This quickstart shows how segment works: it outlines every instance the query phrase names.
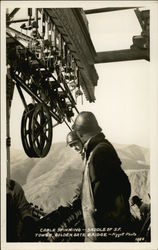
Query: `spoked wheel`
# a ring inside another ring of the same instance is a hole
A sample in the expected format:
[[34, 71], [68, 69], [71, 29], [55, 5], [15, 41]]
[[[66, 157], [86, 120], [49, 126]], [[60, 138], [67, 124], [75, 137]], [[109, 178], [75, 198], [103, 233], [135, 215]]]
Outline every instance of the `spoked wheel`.
[[24, 150], [26, 154], [30, 157], [37, 157], [37, 156], [30, 143], [30, 136], [31, 130], [30, 123], [32, 119], [32, 115], [34, 111], [34, 105], [32, 104], [30, 104], [28, 105], [26, 110], [24, 110], [22, 118], [21, 127], [21, 137]]
[[31, 132], [29, 135], [29, 139], [31, 147], [37, 156], [38, 157], [45, 157], [48, 153], [50, 149], [52, 141], [52, 121], [51, 116], [48, 109], [46, 105], [41, 103], [37, 103], [39, 104], [36, 104], [30, 120], [30, 128]]

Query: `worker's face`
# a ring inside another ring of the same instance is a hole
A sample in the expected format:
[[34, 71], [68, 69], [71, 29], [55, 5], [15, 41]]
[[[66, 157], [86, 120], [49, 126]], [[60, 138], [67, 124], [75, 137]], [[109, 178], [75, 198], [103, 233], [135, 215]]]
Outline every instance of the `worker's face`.
[[87, 139], [84, 134], [85, 133], [82, 133], [78, 131], [76, 131], [76, 133], [82, 144], [84, 145], [87, 140]]
[[81, 154], [82, 152], [83, 146], [82, 148], [82, 143], [79, 141], [77, 141], [73, 143], [69, 146], [72, 148], [76, 151]]

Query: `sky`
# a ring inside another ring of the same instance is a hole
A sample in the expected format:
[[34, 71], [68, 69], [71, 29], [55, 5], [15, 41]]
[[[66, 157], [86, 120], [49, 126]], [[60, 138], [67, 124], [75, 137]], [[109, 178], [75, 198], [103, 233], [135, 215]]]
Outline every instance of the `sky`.
[[[95, 65], [99, 78], [97, 86], [95, 89], [95, 95], [96, 99], [95, 103], [89, 103], [85, 98], [82, 106], [81, 99], [78, 99], [77, 107], [79, 111], [87, 110], [94, 112], [102, 129], [106, 136], [111, 142], [121, 144], [136, 144], [148, 148], [150, 145], [150, 69], [150, 62], [143, 60], [136, 60], [138, 61], [119, 62], [99, 64]], [[88, 15], [87, 15], [90, 33], [93, 43], [97, 52], [102, 51], [125, 49], [129, 49], [132, 44], [132, 37], [135, 35], [140, 35], [141, 31], [140, 25], [133, 10], [126, 10], [124, 11], [120, 11]], [[20, 130], [21, 120], [22, 114], [24, 109], [21, 100], [15, 88], [15, 90], [11, 110], [11, 128], [12, 148], [22, 149]], [[57, 142], [64, 141], [69, 130], [65, 124], [63, 124], [53, 128], [53, 143]], [[84, 9], [88, 9], [87, 7], [82, 4]], [[98, 9], [101, 6], [97, 6]]]

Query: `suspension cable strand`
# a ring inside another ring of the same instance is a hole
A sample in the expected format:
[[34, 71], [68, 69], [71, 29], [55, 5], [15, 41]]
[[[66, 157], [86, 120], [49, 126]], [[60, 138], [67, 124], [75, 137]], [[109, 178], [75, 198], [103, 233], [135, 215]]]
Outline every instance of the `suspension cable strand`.
[[71, 127], [69, 125], [64, 118], [64, 121], [68, 128], [72, 131]]
[[16, 82], [16, 86], [20, 96], [25, 109], [28, 110], [28, 107], [24, 96], [22, 91], [18, 82]]

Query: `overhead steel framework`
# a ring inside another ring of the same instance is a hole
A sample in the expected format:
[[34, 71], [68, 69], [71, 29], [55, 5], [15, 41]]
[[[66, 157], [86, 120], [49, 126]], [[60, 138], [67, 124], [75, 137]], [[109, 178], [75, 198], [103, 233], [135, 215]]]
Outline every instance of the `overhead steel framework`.
[[[6, 13], [7, 57], [7, 127], [8, 177], [9, 175], [10, 156], [9, 149], [11, 144], [10, 133], [10, 110], [15, 85], [24, 106], [24, 110], [21, 123], [21, 133], [22, 143], [26, 154], [30, 157], [43, 157], [47, 155], [51, 146], [53, 134], [52, 128], [64, 122], [71, 129], [69, 123], [76, 112], [79, 112], [77, 108], [77, 99], [84, 95], [89, 102], [95, 102], [94, 90], [97, 85], [98, 75], [95, 68], [95, 64], [122, 61], [144, 59], [150, 61], [150, 14], [149, 10], [140, 11], [140, 8], [130, 7], [117, 7], [113, 8], [106, 8], [86, 10], [85, 11], [81, 8], [54, 8], [34, 9], [30, 8], [26, 9], [27, 15], [17, 19], [17, 14], [22, 9], [16, 8], [9, 12]], [[133, 37], [133, 43], [129, 49], [112, 51], [106, 51], [96, 52], [95, 48], [91, 39], [86, 15], [114, 11], [128, 10], [133, 9], [140, 24], [142, 29], [141, 35]], [[32, 98], [32, 102], [28, 104], [24, 92], [25, 92]], [[52, 118], [57, 123], [52, 122]]]
[[101, 8], [85, 10], [85, 14], [87, 15], [92, 14], [96, 14], [110, 12], [116, 11], [131, 10], [133, 9], [139, 22], [142, 29], [141, 35], [137, 36], [133, 36], [133, 43], [129, 49], [110, 51], [105, 51], [97, 52], [97, 57], [96, 55], [95, 62], [96, 64], [101, 63], [117, 62], [121, 61], [138, 60], [144, 59], [148, 61], [150, 61], [150, 37], [149, 39], [150, 33], [150, 14], [149, 10], [139, 10], [143, 7], [111, 7], [107, 8]]
[[[8, 178], [10, 174], [10, 147], [11, 143], [10, 132], [10, 111], [15, 85], [17, 89], [22, 102], [24, 106], [24, 110], [21, 122], [21, 137], [24, 150], [29, 157], [45, 157], [48, 153], [52, 144], [53, 132], [53, 127], [64, 122], [71, 130], [71, 128], [69, 124], [76, 111], [78, 114], [77, 103], [78, 97], [85, 96], [89, 102], [95, 102], [94, 90], [98, 80], [98, 76], [94, 66], [96, 54], [96, 52], [91, 39], [86, 21], [86, 16], [82, 9], [62, 8], [46, 9], [33, 9], [31, 8], [25, 9], [27, 16], [21, 19], [16, 18], [17, 14], [21, 9], [17, 8], [10, 12], [8, 10], [6, 14], [7, 56], [7, 84], [6, 88], [7, 94], [7, 148]], [[25, 93], [31, 97], [32, 102], [28, 103]]]

